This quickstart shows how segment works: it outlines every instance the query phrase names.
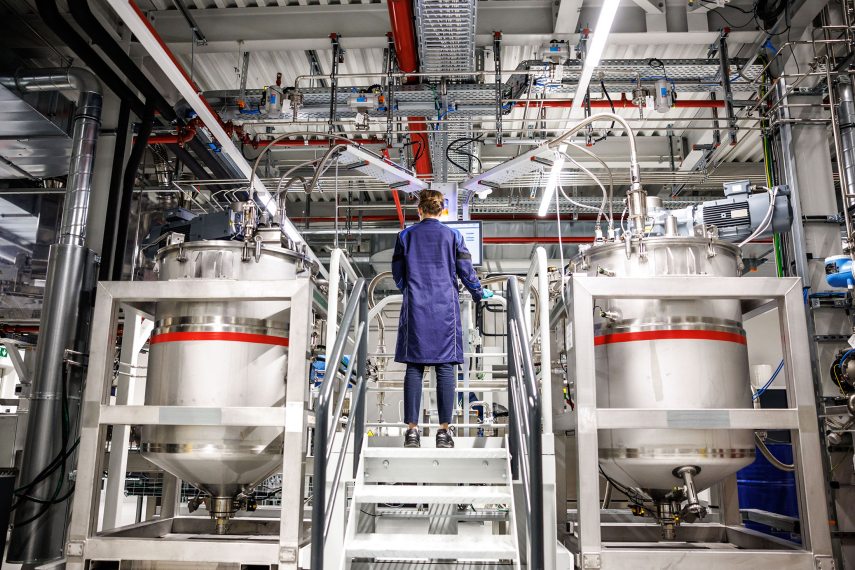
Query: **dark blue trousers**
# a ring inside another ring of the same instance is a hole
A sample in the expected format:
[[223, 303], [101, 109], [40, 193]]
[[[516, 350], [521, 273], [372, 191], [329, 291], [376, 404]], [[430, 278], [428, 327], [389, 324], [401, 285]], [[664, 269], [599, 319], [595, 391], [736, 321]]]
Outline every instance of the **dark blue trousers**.
[[450, 423], [454, 406], [455, 392], [454, 364], [445, 363], [432, 365], [420, 364], [407, 364], [404, 385], [404, 423], [418, 424], [420, 420], [420, 413], [424, 371], [426, 367], [433, 366], [436, 372], [437, 380], [437, 394], [439, 423]]

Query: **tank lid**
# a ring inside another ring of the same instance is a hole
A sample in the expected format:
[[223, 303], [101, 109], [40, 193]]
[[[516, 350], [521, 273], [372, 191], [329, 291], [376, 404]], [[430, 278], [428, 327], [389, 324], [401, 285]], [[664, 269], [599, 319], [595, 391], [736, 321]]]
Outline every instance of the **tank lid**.
[[[262, 255], [272, 255], [289, 258], [295, 262], [301, 262], [314, 274], [317, 270], [316, 264], [311, 259], [305, 250], [305, 244], [294, 244], [290, 240], [285, 243], [262, 236]], [[171, 254], [181, 251], [198, 251], [225, 250], [229, 251], [244, 250], [246, 246], [243, 241], [213, 240], [186, 242], [167, 246], [158, 250], [155, 259], [159, 261]], [[279, 230], [275, 229], [276, 234], [279, 235]]]
[[[737, 245], [723, 240], [701, 237], [681, 236], [677, 237], [667, 236], [653, 237], [645, 238], [643, 243], [647, 249], [676, 247], [683, 246], [711, 246], [717, 249], [726, 251], [737, 257], [741, 257], [740, 249]], [[616, 250], [626, 251], [626, 244], [622, 241], [618, 241], [602, 244], [594, 245], [578, 255], [577, 257], [583, 256], [590, 257]], [[637, 251], [634, 243], [632, 252]]]

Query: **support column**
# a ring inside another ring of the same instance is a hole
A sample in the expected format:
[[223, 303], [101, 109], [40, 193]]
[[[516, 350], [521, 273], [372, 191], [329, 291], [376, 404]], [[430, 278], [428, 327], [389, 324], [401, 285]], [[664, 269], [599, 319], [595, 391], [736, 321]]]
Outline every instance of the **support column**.
[[[117, 381], [116, 405], [140, 405], [144, 403], [145, 379], [140, 374], [137, 367], [141, 348], [146, 342], [153, 327], [153, 322], [144, 318], [138, 311], [128, 306], [124, 306], [125, 324], [119, 360], [120, 362]], [[113, 427], [105, 495], [105, 503], [102, 530], [108, 530], [121, 526], [120, 519], [127, 467], [127, 459], [131, 425], [115, 425]]]
[[[833, 177], [828, 126], [824, 123], [781, 123], [778, 134], [781, 180], [790, 187], [792, 209], [794, 218], [790, 235], [793, 257], [793, 266], [784, 269], [789, 274], [794, 274], [802, 279], [806, 297], [805, 303], [808, 343], [817, 406], [821, 410], [821, 400], [824, 396], [837, 394], [837, 390], [828, 374], [835, 353], [841, 346], [836, 343], [820, 343], [815, 340], [817, 335], [849, 335], [852, 331], [847, 317], [843, 312], [811, 308], [809, 295], [830, 290], [825, 280], [824, 258], [842, 253], [840, 226], [822, 221], [828, 216], [836, 216], [839, 211]], [[783, 103], [778, 117], [783, 120], [826, 118], [819, 97], [793, 96], [781, 100], [787, 89], [784, 79], [779, 79], [776, 85], [776, 101]], [[836, 503], [840, 503], [840, 494], [833, 493], [826, 479], [822, 483], [828, 500], [828, 511], [831, 530], [838, 530]], [[831, 473], [829, 453], [822, 453], [823, 473]], [[821, 447], [827, 448], [825, 429], [818, 429]], [[813, 105], [808, 107], [794, 107], [794, 112], [786, 108], [787, 103]], [[834, 541], [835, 555], [839, 560], [839, 543]], [[848, 510], [841, 504], [840, 512]]]

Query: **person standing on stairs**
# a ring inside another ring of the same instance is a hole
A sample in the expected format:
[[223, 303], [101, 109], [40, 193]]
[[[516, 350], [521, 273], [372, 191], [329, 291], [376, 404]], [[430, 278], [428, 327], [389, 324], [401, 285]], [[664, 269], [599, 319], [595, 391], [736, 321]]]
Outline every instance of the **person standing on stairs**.
[[455, 383], [454, 366], [464, 363], [458, 285], [458, 276], [476, 301], [493, 297], [492, 291], [483, 289], [472, 265], [471, 258], [461, 233], [441, 223], [438, 219], [444, 208], [444, 198], [441, 192], [433, 190], [423, 190], [419, 196], [418, 210], [420, 222], [401, 231], [397, 238], [392, 261], [392, 273], [396, 285], [403, 295], [396, 348], [395, 361], [407, 364], [404, 386], [405, 422], [409, 425], [405, 435], [405, 447], [420, 447], [419, 423], [424, 369], [430, 366], [434, 367], [437, 379], [438, 416], [441, 427], [436, 434], [436, 447], [441, 448], [454, 448], [454, 441], [448, 430], [455, 401]]

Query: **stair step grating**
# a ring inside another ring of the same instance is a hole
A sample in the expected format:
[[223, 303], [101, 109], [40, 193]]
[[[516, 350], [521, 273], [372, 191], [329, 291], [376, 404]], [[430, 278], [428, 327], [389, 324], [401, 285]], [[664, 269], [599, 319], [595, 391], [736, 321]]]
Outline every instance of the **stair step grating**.
[[474, 485], [458, 486], [436, 485], [360, 485], [354, 491], [354, 501], [361, 504], [382, 503], [427, 504], [488, 504], [507, 503], [511, 501], [510, 490], [505, 486], [478, 486]]
[[346, 555], [351, 558], [369, 558], [385, 560], [406, 559], [429, 560], [434, 559], [441, 560], [450, 559], [459, 561], [466, 560], [514, 560], [516, 553], [512, 539], [509, 535], [492, 535], [480, 537], [451, 535], [411, 534], [358, 534], [346, 545]]

